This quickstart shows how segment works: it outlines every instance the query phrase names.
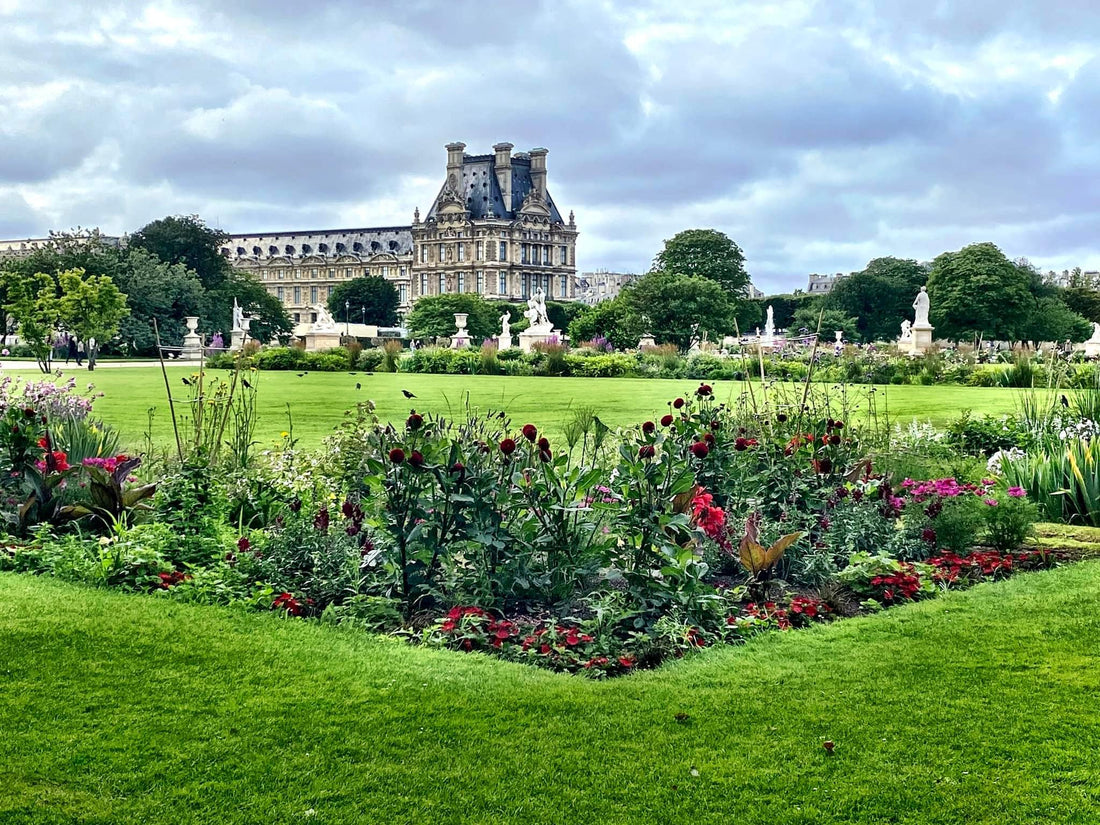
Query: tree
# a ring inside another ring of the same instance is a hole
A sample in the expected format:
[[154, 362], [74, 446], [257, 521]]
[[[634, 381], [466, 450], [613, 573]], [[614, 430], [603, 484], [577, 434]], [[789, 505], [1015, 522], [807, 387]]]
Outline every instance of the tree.
[[232, 272], [230, 277], [220, 289], [208, 293], [206, 311], [211, 319], [204, 328], [211, 330], [230, 331], [232, 324], [232, 305], [235, 298], [245, 314], [251, 317], [249, 336], [257, 341], [264, 343], [277, 340], [284, 344], [288, 342], [293, 332], [293, 325], [282, 303], [259, 283], [244, 273]]
[[694, 229], [682, 231], [666, 241], [663, 250], [654, 258], [652, 270], [705, 278], [720, 284], [732, 296], [745, 296], [750, 279], [744, 267], [744, 254], [738, 245], [723, 233], [710, 229]]
[[170, 216], [149, 223], [130, 236], [129, 247], [147, 250], [165, 263], [183, 264], [194, 272], [206, 290], [218, 290], [230, 278], [231, 266], [220, 250], [230, 237], [226, 233], [206, 226], [203, 220], [196, 215], [184, 216]]
[[427, 339], [452, 336], [456, 332], [455, 313], [467, 314], [467, 331], [472, 339], [481, 340], [497, 335], [500, 328], [500, 313], [479, 295], [470, 293], [456, 293], [421, 297], [413, 306], [405, 322], [412, 337]]
[[184, 317], [199, 314], [204, 300], [204, 290], [196, 275], [183, 264], [164, 263], [143, 248], [132, 248], [125, 256], [126, 265], [115, 279], [120, 290], [126, 294], [131, 313], [120, 324], [120, 337], [130, 352], [156, 355], [156, 337], [152, 322], [156, 320], [162, 345], [172, 347], [181, 346], [186, 332]]
[[568, 327], [568, 334], [572, 343], [576, 345], [601, 337], [606, 338], [617, 349], [625, 350], [635, 348], [644, 331], [644, 320], [636, 315], [624, 297], [620, 295], [614, 299], [606, 300], [585, 309], [575, 317]]
[[129, 314], [126, 298], [111, 278], [105, 275], [85, 277], [83, 270], [66, 270], [58, 275], [61, 292], [58, 310], [60, 323], [79, 341], [83, 341], [89, 370], [94, 370], [98, 348], [118, 332], [120, 322]]
[[934, 259], [927, 283], [931, 312], [930, 321], [936, 329], [937, 336], [953, 340], [982, 336], [996, 340], [1020, 340], [1021, 324], [1032, 305], [1029, 287], [1031, 279], [1028, 273], [1007, 259], [996, 245], [989, 242], [970, 245], [958, 251], [944, 253]]
[[1088, 339], [1092, 331], [1091, 323], [1085, 318], [1071, 310], [1058, 296], [1042, 296], [1034, 299], [1032, 306], [1025, 315], [1018, 330], [1019, 340], [1038, 342], [1060, 342], [1067, 341], [1080, 342]]
[[1062, 293], [1063, 299], [1069, 309], [1091, 322], [1100, 322], [1100, 291], [1086, 287], [1070, 287]]
[[846, 339], [852, 340], [858, 336], [858, 326], [857, 319], [847, 315], [842, 310], [828, 308], [821, 305], [800, 307], [795, 313], [790, 326], [791, 329], [797, 331], [804, 328], [811, 334], [819, 332], [821, 344], [826, 344], [835, 340], [834, 331], [842, 330]]
[[661, 271], [653, 271], [624, 288], [622, 294], [632, 314], [643, 321], [644, 325], [658, 343], [672, 343], [685, 352], [696, 341], [706, 335], [713, 340], [718, 339], [732, 331], [735, 304], [728, 291], [720, 284], [710, 279], [677, 274]]
[[839, 281], [823, 301], [827, 309], [839, 311], [843, 316], [854, 318], [857, 323], [853, 335], [865, 341], [892, 340], [898, 337], [902, 320], [911, 317], [914, 297], [927, 279], [928, 268], [914, 260], [886, 257], [870, 260], [865, 269]]
[[399, 293], [393, 284], [381, 276], [361, 277], [339, 283], [332, 291], [328, 300], [328, 308], [334, 319], [350, 315], [349, 321], [384, 326], [394, 326], [397, 322], [397, 312], [400, 302]]
[[56, 282], [49, 274], [38, 272], [30, 276], [6, 271], [3, 276], [9, 301], [4, 308], [18, 323], [20, 337], [31, 349], [42, 372], [50, 374], [53, 342], [59, 319], [59, 307]]

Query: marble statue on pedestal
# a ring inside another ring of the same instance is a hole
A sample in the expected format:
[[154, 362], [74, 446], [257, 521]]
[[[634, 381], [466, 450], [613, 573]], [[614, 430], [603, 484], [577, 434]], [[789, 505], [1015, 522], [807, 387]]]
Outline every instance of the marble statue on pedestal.
[[510, 313], [506, 311], [500, 316], [501, 332], [498, 338], [497, 343], [498, 350], [503, 349], [508, 349], [512, 347], [512, 338], [510, 330]]
[[541, 287], [537, 287], [528, 302], [528, 308], [523, 314], [530, 322], [529, 331], [535, 333], [549, 333], [552, 329], [552, 325], [548, 319], [544, 293]]
[[922, 286], [913, 304], [915, 312], [915, 320], [913, 326], [917, 327], [929, 325], [929, 298], [927, 292], [926, 287]]
[[326, 307], [320, 304], [315, 304], [311, 306], [312, 312], [316, 315], [316, 319], [311, 326], [312, 331], [321, 332], [327, 332], [338, 331], [338, 327], [333, 317]]
[[1100, 357], [1100, 323], [1093, 322], [1093, 333], [1090, 339], [1084, 342], [1083, 346], [1086, 357]]
[[898, 342], [905, 342], [910, 341], [912, 337], [911, 323], [907, 318], [901, 322], [901, 334]]

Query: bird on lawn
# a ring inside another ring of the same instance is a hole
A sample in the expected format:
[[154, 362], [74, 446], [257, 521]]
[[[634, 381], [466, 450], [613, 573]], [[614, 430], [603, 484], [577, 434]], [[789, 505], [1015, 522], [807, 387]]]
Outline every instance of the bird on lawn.
[[304, 377], [304, 376], [309, 373], [301, 372], [303, 373], [297, 373], [297, 376], [300, 377]]
[[1070, 405], [1067, 396], [1063, 393], [1060, 398], [1060, 402], [1062, 406], [1068, 408]]
[[361, 383], [357, 381], [355, 386], [357, 390], [361, 390]]
[[405, 397], [410, 399], [412, 398], [416, 398], [416, 396], [412, 393], [407, 390], [403, 389], [401, 391]]

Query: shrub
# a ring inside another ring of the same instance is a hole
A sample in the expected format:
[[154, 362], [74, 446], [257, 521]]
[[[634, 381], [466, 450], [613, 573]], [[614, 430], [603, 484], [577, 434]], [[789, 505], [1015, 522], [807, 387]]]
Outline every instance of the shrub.
[[998, 551], [1004, 553], [1016, 550], [1029, 538], [1034, 534], [1034, 524], [1038, 515], [1037, 507], [1027, 500], [1025, 491], [1018, 487], [1011, 487], [1005, 491], [989, 497], [985, 501], [986, 505], [983, 511], [985, 522], [987, 542]]
[[400, 341], [390, 340], [384, 343], [383, 348], [383, 357], [379, 367], [382, 372], [397, 372], [403, 353], [403, 347]]
[[305, 350], [295, 347], [276, 347], [262, 349], [255, 357], [255, 365], [258, 369], [279, 370], [296, 370], [301, 369], [306, 358]]
[[359, 356], [356, 363], [357, 369], [369, 372], [380, 368], [386, 352], [381, 348], [367, 348], [362, 351]]

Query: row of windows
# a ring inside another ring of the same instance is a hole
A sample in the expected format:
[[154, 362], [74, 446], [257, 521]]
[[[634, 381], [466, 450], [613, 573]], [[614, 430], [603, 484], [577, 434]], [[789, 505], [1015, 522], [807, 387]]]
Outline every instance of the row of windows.
[[[548, 274], [535, 274], [525, 273], [520, 276], [520, 293], [523, 298], [527, 298], [534, 294], [536, 288], [541, 287], [547, 296], [554, 297], [551, 288], [553, 277]], [[468, 287], [473, 286], [473, 293], [486, 294], [486, 274], [479, 269], [476, 273], [458, 272], [455, 277], [456, 292], [463, 293], [471, 291]], [[440, 273], [432, 279], [431, 285], [437, 287], [435, 294], [445, 294], [450, 292], [446, 273]], [[510, 295], [507, 272], [500, 272], [497, 277], [496, 295]], [[430, 295], [429, 289], [430, 277], [428, 273], [421, 273], [419, 277], [419, 295]], [[558, 297], [564, 298], [568, 297], [568, 279], [560, 276], [556, 279], [558, 286]]]
[[[521, 263], [552, 265], [552, 245], [520, 243]], [[495, 258], [491, 258], [492, 247], [490, 241], [475, 241], [473, 245], [474, 251], [474, 260], [495, 260], [503, 262], [508, 261], [508, 241], [498, 241], [497, 254]], [[452, 254], [448, 243], [437, 243], [435, 261], [442, 262], [449, 260], [466, 261], [466, 243], [456, 243], [456, 251]], [[562, 244], [559, 249], [559, 266], [569, 266], [568, 246]], [[429, 262], [429, 244], [420, 243], [419, 248], [419, 262], [425, 264]]]
[[[389, 278], [391, 274], [391, 266], [381, 266], [373, 269], [345, 268], [341, 271], [343, 278], [361, 277], [365, 275], [374, 275]], [[262, 280], [283, 280], [292, 271], [294, 279], [300, 279], [303, 274], [303, 269], [276, 268], [272, 269], [264, 269], [262, 273]], [[306, 274], [307, 278], [315, 278], [322, 277], [321, 272], [318, 268], [310, 268]], [[406, 276], [406, 266], [393, 267], [394, 274], [402, 278]], [[337, 278], [337, 269], [329, 268], [325, 277], [332, 280]]]
[[[304, 292], [303, 287], [295, 286], [290, 289], [278, 285], [274, 293], [280, 302], [292, 305], [301, 305]], [[309, 304], [317, 304], [326, 301], [331, 297], [333, 286], [310, 286], [309, 291]], [[404, 305], [408, 303], [408, 284], [397, 284], [400, 304]]]

